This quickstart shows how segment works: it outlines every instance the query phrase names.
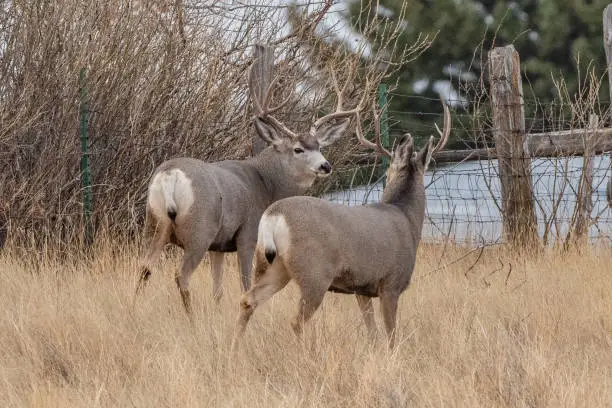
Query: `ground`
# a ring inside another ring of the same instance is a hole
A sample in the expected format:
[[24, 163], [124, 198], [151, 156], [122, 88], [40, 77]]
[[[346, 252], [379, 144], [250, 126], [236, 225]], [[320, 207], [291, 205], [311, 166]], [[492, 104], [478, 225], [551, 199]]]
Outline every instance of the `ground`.
[[241, 348], [232, 356], [230, 344], [238, 311], [239, 283], [234, 257], [228, 261], [224, 286], [227, 292], [219, 305], [213, 304], [208, 266], [204, 261], [192, 279], [194, 325], [186, 318], [173, 278], [179, 260], [172, 254], [165, 258], [143, 294], [132, 303], [138, 260], [135, 249], [101, 245], [87, 261], [74, 256], [61, 260], [14, 254], [10, 249], [0, 255], [0, 407], [83, 407], [167, 407], [347, 407], [400, 406], [517, 407], [612, 407], [612, 251], [608, 248], [593, 248], [565, 254], [551, 250], [539, 256], [518, 256], [496, 247], [481, 252], [452, 246], [421, 246], [412, 285], [402, 296], [399, 310], [398, 345], [392, 352], [386, 348], [376, 302], [380, 340], [371, 346], [354, 297], [330, 293], [308, 327], [303, 341], [296, 339], [289, 324], [297, 309], [297, 287], [292, 284], [255, 312]]

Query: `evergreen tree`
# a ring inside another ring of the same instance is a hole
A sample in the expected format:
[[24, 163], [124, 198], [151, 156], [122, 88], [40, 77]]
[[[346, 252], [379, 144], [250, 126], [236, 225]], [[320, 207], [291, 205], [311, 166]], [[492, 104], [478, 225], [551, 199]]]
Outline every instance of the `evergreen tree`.
[[[391, 116], [400, 122], [392, 126], [395, 134], [411, 131], [417, 134], [423, 133], [422, 129], [430, 129], [433, 118], [426, 113], [439, 112], [438, 93], [446, 94], [450, 82], [454, 91], [451, 95], [459, 112], [472, 109], [472, 96], [464, 91], [477, 88], [486, 63], [487, 53], [492, 47], [513, 44], [520, 54], [527, 117], [530, 113], [531, 100], [546, 102], [553, 100], [557, 94], [552, 78], [564, 77], [571, 95], [578, 89], [579, 71], [583, 76], [592, 63], [598, 76], [604, 76], [606, 65], [602, 34], [602, 11], [609, 2], [601, 0], [588, 1], [580, 0], [565, 2], [554, 0], [483, 1], [471, 0], [381, 0], [377, 15], [391, 19], [403, 18], [405, 25], [401, 41], [413, 43], [420, 33], [438, 33], [431, 47], [401, 71], [398, 78], [399, 82], [390, 106]], [[360, 3], [356, 2], [351, 5], [350, 22], [357, 27], [359, 18], [369, 18], [359, 13]], [[602, 81], [601, 100], [608, 100], [607, 81]], [[460, 148], [462, 143], [455, 139], [454, 147]], [[460, 103], [462, 98], [466, 99], [465, 104]], [[470, 139], [464, 135], [459, 138]]]

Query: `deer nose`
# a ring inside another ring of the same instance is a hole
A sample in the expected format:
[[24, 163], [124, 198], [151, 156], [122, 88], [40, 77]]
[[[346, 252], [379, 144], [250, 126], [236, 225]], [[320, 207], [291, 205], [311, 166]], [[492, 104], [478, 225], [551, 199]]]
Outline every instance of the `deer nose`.
[[332, 167], [330, 163], [326, 161], [320, 167], [320, 168], [323, 172], [327, 174], [331, 173], [332, 169]]

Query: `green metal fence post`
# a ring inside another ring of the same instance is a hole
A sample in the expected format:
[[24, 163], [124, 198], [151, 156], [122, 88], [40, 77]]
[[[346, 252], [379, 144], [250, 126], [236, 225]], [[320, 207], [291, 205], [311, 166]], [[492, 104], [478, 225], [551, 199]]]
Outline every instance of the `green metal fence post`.
[[[387, 95], [388, 91], [387, 84], [381, 83], [378, 87], [378, 104], [381, 111], [380, 121], [381, 131], [381, 141], [383, 146], [388, 149], [389, 147], [389, 129], [388, 122], [387, 99]], [[389, 159], [386, 157], [382, 157], [382, 164], [383, 172], [386, 172], [389, 166]], [[387, 184], [386, 183], [386, 178], [383, 179], [383, 185]]]
[[85, 242], [88, 247], [93, 243], [92, 208], [92, 195], [91, 174], [89, 165], [88, 154], [88, 98], [86, 85], [85, 83], [86, 69], [82, 68], [79, 74], [80, 96], [80, 131], [81, 153], [81, 181], [84, 192], [84, 212], [85, 234]]

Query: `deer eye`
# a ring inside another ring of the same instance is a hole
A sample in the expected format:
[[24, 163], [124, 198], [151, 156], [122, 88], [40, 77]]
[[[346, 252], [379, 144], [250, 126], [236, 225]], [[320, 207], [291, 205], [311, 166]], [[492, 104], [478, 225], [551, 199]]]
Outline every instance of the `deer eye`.
[[298, 154], [304, 153], [304, 150], [302, 148], [296, 147], [294, 150], [295, 153]]

